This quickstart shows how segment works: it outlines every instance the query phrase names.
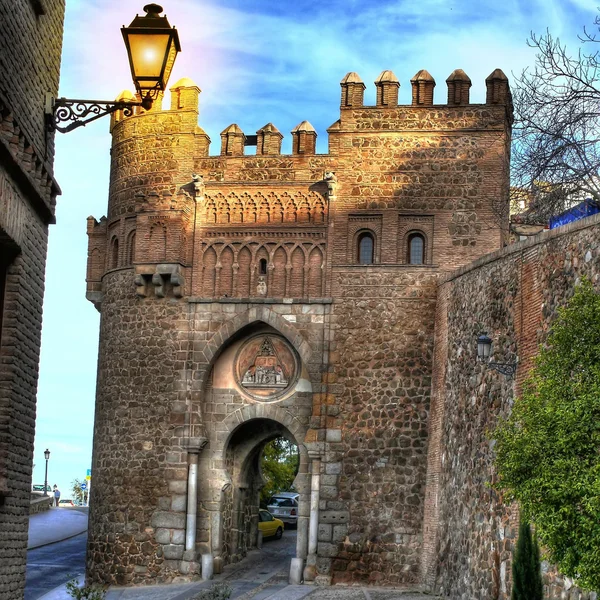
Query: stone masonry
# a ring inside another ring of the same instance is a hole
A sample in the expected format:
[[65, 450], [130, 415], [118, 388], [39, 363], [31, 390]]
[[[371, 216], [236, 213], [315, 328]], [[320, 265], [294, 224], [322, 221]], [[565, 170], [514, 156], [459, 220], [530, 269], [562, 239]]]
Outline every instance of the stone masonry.
[[[486, 104], [469, 103], [470, 79], [459, 69], [448, 78], [448, 103], [433, 105], [434, 79], [423, 69], [411, 81], [412, 105], [398, 106], [399, 81], [390, 70], [377, 77], [377, 106], [363, 106], [364, 82], [352, 72], [341, 81], [340, 117], [328, 130], [329, 153], [315, 154], [316, 130], [305, 120], [292, 130], [292, 155], [280, 154], [282, 135], [271, 122], [250, 136], [233, 123], [221, 132], [220, 155], [209, 155], [210, 140], [198, 123], [199, 88], [187, 78], [171, 87], [171, 108], [114, 115], [111, 178], [107, 217], [88, 219], [87, 297], [102, 311], [93, 464], [96, 491], [90, 514], [88, 577], [94, 581], [124, 585], [171, 581], [199, 576], [201, 557], [209, 555], [217, 572], [224, 563], [239, 560], [256, 542], [261, 450], [269, 440], [282, 435], [298, 444], [301, 465], [295, 484], [300, 495], [297, 556], [304, 564], [304, 580], [322, 583], [395, 585], [424, 583], [435, 542], [423, 526], [437, 500], [427, 492], [428, 448], [438, 279], [502, 245], [508, 194], [508, 153], [512, 115], [507, 78], [497, 69], [488, 78]], [[256, 154], [245, 155], [246, 145], [256, 145]]]
[[[566, 304], [578, 282], [585, 276], [600, 290], [600, 218], [594, 216], [508, 247], [484, 257], [444, 278], [438, 291], [427, 492], [438, 501], [426, 511], [424, 575], [429, 585], [448, 598], [469, 600], [473, 598], [510, 598], [511, 557], [518, 531], [518, 512], [515, 506], [508, 506], [489, 484], [494, 482], [493, 441], [489, 435], [500, 418], [507, 415], [531, 367], [538, 348], [545, 340], [558, 308]], [[570, 580], [564, 581], [552, 566], [545, 563], [543, 567], [545, 585], [544, 598], [594, 600], [597, 594], [581, 592]], [[494, 361], [513, 362], [518, 358], [518, 370], [515, 379], [506, 377], [476, 361], [476, 337], [484, 330], [494, 341]]]
[[44, 96], [46, 92], [57, 95], [65, 2], [61, 0], [30, 0], [19, 2], [0, 0], [0, 19], [3, 25], [0, 43], [0, 566], [0, 599], [23, 598], [24, 587], [38, 371], [48, 225], [54, 222], [55, 203], [59, 188], [53, 177], [54, 137], [44, 129]]

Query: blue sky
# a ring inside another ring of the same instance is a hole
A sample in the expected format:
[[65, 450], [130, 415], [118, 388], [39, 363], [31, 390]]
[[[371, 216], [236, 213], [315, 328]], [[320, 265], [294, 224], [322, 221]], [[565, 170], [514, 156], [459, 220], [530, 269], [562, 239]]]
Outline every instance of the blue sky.
[[[525, 44], [531, 30], [542, 34], [547, 27], [576, 50], [577, 36], [584, 25], [593, 28], [597, 2], [581, 0], [460, 0], [372, 0], [285, 1], [275, 0], [165, 0], [161, 3], [171, 24], [178, 28], [182, 49], [174, 68], [171, 83], [186, 75], [201, 87], [199, 123], [212, 139], [211, 154], [219, 153], [221, 131], [234, 121], [249, 135], [270, 121], [284, 134], [283, 153], [291, 152], [291, 129], [306, 118], [319, 133], [317, 150], [327, 151], [327, 128], [339, 118], [339, 82], [348, 71], [356, 71], [366, 83], [365, 104], [375, 104], [374, 80], [384, 68], [393, 70], [401, 82], [400, 104], [410, 104], [410, 77], [425, 67], [437, 81], [435, 103], [445, 103], [447, 75], [460, 67], [472, 78], [471, 102], [485, 101], [485, 77], [499, 67], [510, 77], [533, 62], [534, 53]], [[51, 227], [47, 267], [34, 463], [34, 483], [44, 483], [44, 448], [50, 449], [49, 484], [58, 484], [67, 498], [71, 479], [84, 477], [91, 462], [99, 314], [85, 299], [85, 277], [87, 253], [86, 216], [99, 218], [107, 212], [110, 137], [107, 118], [68, 134], [57, 134], [55, 174], [63, 193], [58, 199], [57, 224]], [[67, 0], [60, 94], [69, 98], [113, 99], [124, 89], [132, 88], [120, 27], [129, 24], [136, 13], [143, 13], [141, 0]]]

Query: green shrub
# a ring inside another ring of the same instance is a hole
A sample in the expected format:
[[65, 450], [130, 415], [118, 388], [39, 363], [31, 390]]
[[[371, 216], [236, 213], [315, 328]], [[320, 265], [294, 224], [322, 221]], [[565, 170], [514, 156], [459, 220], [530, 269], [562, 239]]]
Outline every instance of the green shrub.
[[600, 296], [587, 280], [579, 285], [567, 306], [559, 310], [558, 317], [552, 325], [546, 347], [541, 349], [520, 397], [516, 399], [510, 417], [498, 426], [493, 435], [496, 439], [496, 463], [499, 479], [495, 487], [506, 493], [506, 500], [518, 502], [524, 520], [534, 524], [536, 534], [550, 561], [557, 564], [562, 574], [573, 578], [579, 586], [600, 591]]
[[207, 590], [204, 590], [194, 596], [191, 600], [227, 600], [231, 597], [232, 589], [228, 584], [222, 583], [217, 583]]
[[88, 586], [86, 585], [79, 587], [77, 580], [74, 578], [66, 583], [66, 589], [69, 595], [76, 600], [105, 600], [106, 592], [104, 587], [96, 585]]
[[536, 538], [532, 536], [530, 525], [526, 521], [522, 519], [520, 524], [518, 541], [512, 564], [513, 585], [511, 597], [511, 600], [543, 600], [543, 586], [541, 574], [540, 556], [538, 543]]

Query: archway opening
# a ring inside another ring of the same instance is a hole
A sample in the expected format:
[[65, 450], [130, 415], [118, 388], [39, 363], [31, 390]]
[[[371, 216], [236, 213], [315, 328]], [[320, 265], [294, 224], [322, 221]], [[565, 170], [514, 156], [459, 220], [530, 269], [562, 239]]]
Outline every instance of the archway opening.
[[275, 516], [283, 515], [295, 517], [283, 522], [293, 525], [297, 525], [297, 510], [284, 510], [282, 509], [298, 506], [293, 502], [269, 502], [280, 494], [292, 494], [298, 492], [294, 487], [294, 481], [298, 473], [300, 457], [296, 443], [284, 437], [278, 437], [265, 444], [260, 459], [260, 467], [264, 484], [260, 493], [260, 507], [266, 509], [270, 506], [280, 506], [282, 510], [277, 512], [271, 510]]
[[[300, 455], [296, 441], [287, 428], [276, 421], [266, 418], [258, 418], [243, 423], [231, 435], [225, 454], [225, 468], [232, 484], [224, 491], [223, 504], [223, 555], [227, 562], [236, 562], [242, 559], [248, 551], [257, 545], [261, 509], [265, 509], [270, 501], [280, 493], [294, 490], [294, 483], [300, 470]], [[299, 517], [300, 492], [292, 502], [295, 515], [288, 506], [277, 506], [274, 517], [284, 521], [284, 529], [296, 529]], [[290, 532], [288, 537], [292, 536], [294, 541], [291, 547], [295, 555], [295, 533]]]
[[283, 553], [276, 558], [285, 561], [287, 557], [305, 559], [307, 554], [310, 501], [309, 457], [303, 440], [310, 423], [309, 413], [312, 406], [312, 379], [303, 358], [306, 348], [300, 344], [300, 349], [284, 334], [290, 327], [283, 321], [280, 330], [264, 321], [253, 321], [232, 334], [216, 353], [203, 384], [203, 415], [208, 435], [210, 452], [201, 458], [199, 466], [199, 480], [209, 484], [201, 487], [200, 535], [207, 539], [207, 547], [221, 566], [238, 561], [257, 545], [261, 502], [260, 495], [268, 480], [262, 462], [263, 456], [270, 454], [269, 443], [279, 445], [280, 460], [290, 459], [296, 479], [291, 476], [282, 484], [276, 484], [263, 495], [263, 507], [277, 491], [294, 489], [297, 494], [297, 528], [284, 529], [283, 544], [267, 542], [270, 552], [279, 547]]

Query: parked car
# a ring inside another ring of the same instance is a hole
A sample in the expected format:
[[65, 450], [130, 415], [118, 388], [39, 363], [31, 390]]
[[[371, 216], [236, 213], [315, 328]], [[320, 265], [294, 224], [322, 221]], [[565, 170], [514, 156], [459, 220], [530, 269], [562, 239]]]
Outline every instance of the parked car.
[[270, 537], [274, 536], [277, 540], [282, 538], [284, 528], [284, 524], [280, 519], [276, 518], [269, 512], [263, 509], [259, 510], [259, 519], [258, 528], [263, 533], [263, 537]]
[[280, 493], [273, 495], [267, 504], [267, 510], [288, 525], [296, 526], [298, 518], [298, 508], [299, 494], [296, 492], [280, 492]]
[[59, 502], [59, 507], [72, 507], [76, 506], [72, 499], [60, 499]]
[[[32, 487], [32, 491], [37, 492], [42, 492], [43, 494], [44, 489], [44, 485], [42, 484], [34, 484]], [[47, 493], [48, 492], [51, 492], [52, 490], [51, 486], [49, 484], [46, 488]]]

